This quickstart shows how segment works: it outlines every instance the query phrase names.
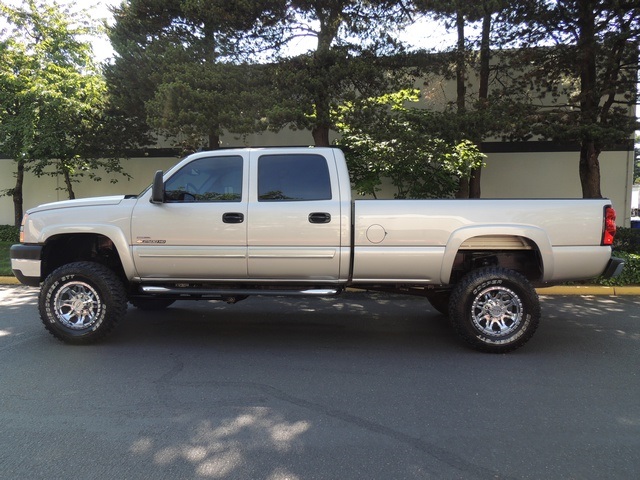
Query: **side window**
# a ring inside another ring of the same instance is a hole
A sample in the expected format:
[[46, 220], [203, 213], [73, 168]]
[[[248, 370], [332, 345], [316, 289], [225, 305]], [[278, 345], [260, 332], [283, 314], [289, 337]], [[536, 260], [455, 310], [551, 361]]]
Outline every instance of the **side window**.
[[198, 159], [184, 166], [165, 183], [165, 201], [173, 203], [188, 202], [240, 202], [242, 195], [243, 158], [239, 156], [229, 156], [227, 157], [211, 157]]
[[332, 198], [330, 178], [326, 160], [323, 156], [314, 154], [285, 154], [281, 155], [264, 155], [259, 158], [258, 171], [258, 201], [299, 201], [328, 200]]

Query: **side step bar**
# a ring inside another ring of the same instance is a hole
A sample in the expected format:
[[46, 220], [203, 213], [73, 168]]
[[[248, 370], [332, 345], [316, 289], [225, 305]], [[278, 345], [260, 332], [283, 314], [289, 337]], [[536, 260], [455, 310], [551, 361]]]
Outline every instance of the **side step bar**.
[[301, 290], [293, 289], [239, 289], [191, 288], [187, 287], [183, 288], [174, 288], [159, 286], [142, 286], [141, 289], [145, 294], [164, 296], [169, 295], [186, 296], [199, 296], [222, 297], [238, 295], [257, 295], [280, 296], [334, 296], [340, 293], [339, 289], [326, 288], [318, 289], [305, 289]]

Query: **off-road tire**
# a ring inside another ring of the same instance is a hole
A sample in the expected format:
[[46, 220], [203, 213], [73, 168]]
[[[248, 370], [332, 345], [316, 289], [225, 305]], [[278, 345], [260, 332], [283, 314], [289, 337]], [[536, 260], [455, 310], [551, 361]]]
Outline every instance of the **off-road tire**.
[[521, 347], [533, 336], [540, 320], [540, 306], [537, 293], [528, 280], [522, 275], [512, 270], [496, 267], [489, 267], [470, 272], [454, 287], [450, 303], [449, 318], [457, 333], [472, 347], [481, 351], [493, 353], [505, 353]]
[[59, 267], [46, 278], [41, 288], [39, 298], [39, 313], [46, 329], [57, 339], [70, 344], [90, 344], [104, 339], [116, 326], [127, 310], [127, 303], [124, 285], [115, 273], [104, 265], [92, 262], [76, 262]]

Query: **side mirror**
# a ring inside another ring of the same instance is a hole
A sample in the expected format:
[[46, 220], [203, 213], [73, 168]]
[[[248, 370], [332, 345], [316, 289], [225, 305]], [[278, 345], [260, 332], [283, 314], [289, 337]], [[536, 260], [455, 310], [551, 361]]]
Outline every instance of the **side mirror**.
[[156, 204], [160, 204], [164, 202], [164, 190], [163, 171], [159, 170], [155, 173], [152, 186], [152, 190], [150, 202]]

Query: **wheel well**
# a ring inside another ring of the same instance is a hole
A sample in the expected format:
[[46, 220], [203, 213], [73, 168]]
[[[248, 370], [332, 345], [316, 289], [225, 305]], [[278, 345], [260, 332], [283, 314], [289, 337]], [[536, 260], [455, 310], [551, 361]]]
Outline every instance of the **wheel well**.
[[108, 237], [98, 234], [69, 234], [53, 236], [45, 243], [42, 255], [42, 277], [46, 278], [50, 273], [59, 267], [66, 264], [79, 261], [91, 261], [107, 266], [123, 279], [124, 272], [118, 252], [114, 244]]
[[535, 243], [525, 237], [502, 235], [476, 237], [469, 239], [462, 244], [456, 255], [453, 266], [451, 278], [451, 283], [455, 283], [468, 272], [483, 267], [501, 267], [516, 271], [525, 276], [529, 281], [534, 282], [541, 280], [543, 273], [543, 264], [539, 249]]

